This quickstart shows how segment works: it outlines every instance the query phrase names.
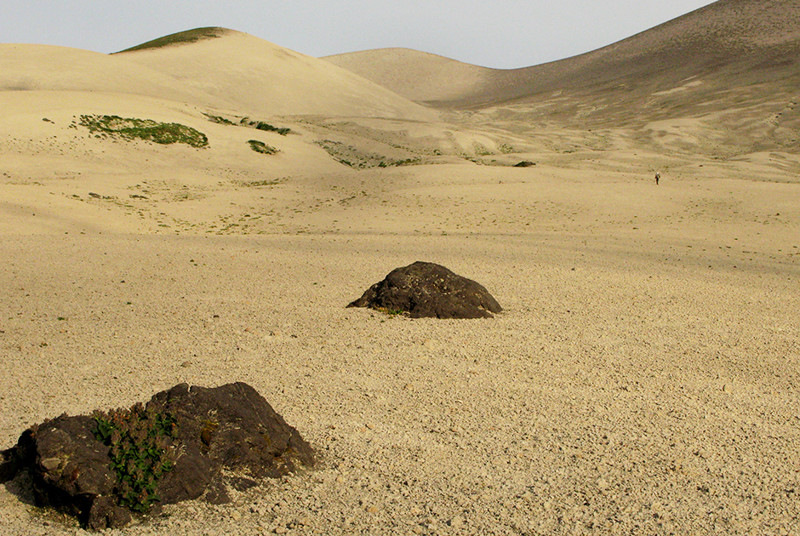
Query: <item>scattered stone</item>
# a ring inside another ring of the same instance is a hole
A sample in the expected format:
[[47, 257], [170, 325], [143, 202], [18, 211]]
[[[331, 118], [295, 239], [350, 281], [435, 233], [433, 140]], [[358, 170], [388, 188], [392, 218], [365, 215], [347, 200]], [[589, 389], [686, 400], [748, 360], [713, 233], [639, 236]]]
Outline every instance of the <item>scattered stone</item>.
[[536, 166], [536, 162], [527, 161], [523, 160], [514, 165], [513, 167], [518, 167], [522, 168]]
[[406, 313], [413, 318], [429, 317], [446, 318], [491, 318], [493, 313], [498, 313], [503, 309], [483, 286], [474, 281], [455, 274], [447, 268], [437, 264], [418, 261], [408, 266], [395, 269], [388, 274], [385, 279], [373, 285], [358, 299], [349, 304], [348, 307], [368, 307], [392, 314]]
[[28, 429], [21, 436], [16, 447], [0, 453], [0, 481], [8, 481], [22, 470], [30, 471], [33, 497], [38, 505], [50, 505], [78, 518], [84, 527], [94, 530], [124, 526], [131, 521], [131, 510], [147, 514], [153, 503], [168, 504], [202, 497], [212, 503], [230, 502], [226, 487], [244, 490], [256, 485], [256, 478], [285, 476], [302, 466], [314, 465], [314, 452], [308, 444], [268, 403], [255, 389], [245, 383], [234, 383], [215, 388], [193, 387], [183, 383], [153, 396], [146, 406], [138, 404], [129, 410], [116, 410], [91, 416], [61, 416]]

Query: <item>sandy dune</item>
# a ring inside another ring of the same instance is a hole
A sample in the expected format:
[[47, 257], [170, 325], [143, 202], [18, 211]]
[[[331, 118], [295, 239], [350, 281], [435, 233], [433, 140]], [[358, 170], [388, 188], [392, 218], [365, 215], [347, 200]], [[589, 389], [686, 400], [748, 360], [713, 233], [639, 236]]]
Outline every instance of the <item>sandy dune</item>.
[[[652, 83], [629, 94], [638, 114], [601, 103], [620, 95], [604, 85], [586, 88], [579, 68], [563, 92], [479, 109], [429, 109], [409, 101], [435, 89], [435, 83], [403, 81], [403, 97], [320, 59], [308, 58], [244, 34], [226, 31], [219, 37], [107, 56], [57, 47], [0, 45], [0, 286], [4, 289], [0, 319], [0, 448], [10, 448], [24, 428], [59, 414], [130, 405], [180, 381], [207, 386], [245, 380], [261, 392], [319, 451], [320, 467], [285, 480], [266, 482], [223, 507], [194, 502], [169, 507], [153, 520], [112, 534], [800, 534], [800, 293], [800, 114], [787, 64], [738, 69], [736, 59], [678, 81], [651, 65]], [[391, 269], [418, 260], [437, 262], [484, 285], [506, 310], [491, 321], [414, 320], [344, 307]], [[705, 22], [730, 59], [773, 21], [776, 2], [724, 1], [627, 41], [669, 47], [668, 32]], [[83, 535], [72, 521], [32, 505], [22, 478], [0, 486], [0, 535]], [[93, 133], [79, 123], [81, 115], [113, 115], [186, 125], [206, 134], [209, 146], [165, 145]], [[244, 116], [292, 129], [288, 136], [239, 124]], [[737, 12], [753, 21], [732, 34], [723, 16]], [[470, 88], [467, 77], [455, 80], [446, 99]], [[249, 139], [279, 150], [270, 156], [250, 150]], [[396, 59], [414, 61], [415, 52], [395, 51]], [[751, 82], [723, 87], [731, 79]]]
[[211, 104], [211, 96], [192, 92], [180, 85], [170, 76], [128, 61], [119, 56], [113, 56], [77, 49], [44, 45], [14, 44], [0, 44], [0, 90], [4, 92], [54, 91], [103, 92], [139, 95], [179, 101]]
[[244, 33], [226, 30], [220, 37], [202, 40], [192, 43], [125, 52], [113, 55], [174, 77], [177, 85], [194, 89], [213, 95], [219, 100], [218, 106], [240, 111], [248, 110], [250, 114], [401, 117], [411, 120], [434, 120], [436, 114], [362, 78], [322, 60], [298, 53]]
[[[498, 104], [552, 102], [555, 107], [562, 107], [570, 119], [578, 119], [584, 124], [594, 118], [583, 115], [576, 117], [568, 107], [582, 99], [603, 107], [598, 121], [613, 119], [615, 123], [635, 121], [642, 112], [639, 100], [659, 87], [666, 89], [680, 86], [689, 78], [711, 79], [713, 91], [698, 85], [683, 96], [679, 103], [698, 105], [721, 99], [715, 92], [742, 85], [767, 83], [796, 88], [798, 83], [800, 39], [800, 3], [796, 0], [722, 0], [629, 38], [589, 53], [550, 63], [510, 70], [488, 69], [420, 52], [394, 49], [376, 50], [331, 56], [326, 59], [412, 99], [446, 107], [466, 107], [475, 108]], [[425, 80], [419, 86], [412, 80]]]
[[431, 104], [456, 102], [478, 93], [498, 75], [498, 70], [465, 63], [437, 55], [404, 48], [372, 49], [371, 50], [327, 56], [323, 59], [353, 72], [412, 100]]

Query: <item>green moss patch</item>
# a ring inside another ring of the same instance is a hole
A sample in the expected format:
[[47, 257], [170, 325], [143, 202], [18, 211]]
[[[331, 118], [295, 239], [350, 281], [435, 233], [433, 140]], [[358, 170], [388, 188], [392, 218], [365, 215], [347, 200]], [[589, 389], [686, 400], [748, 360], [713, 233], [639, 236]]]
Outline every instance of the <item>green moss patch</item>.
[[125, 118], [112, 115], [80, 115], [79, 124], [87, 128], [93, 133], [100, 137], [107, 136], [117, 137], [130, 140], [137, 139], [163, 144], [183, 143], [196, 148], [208, 147], [208, 140], [206, 135], [190, 127], [176, 123], [162, 123], [147, 119]]

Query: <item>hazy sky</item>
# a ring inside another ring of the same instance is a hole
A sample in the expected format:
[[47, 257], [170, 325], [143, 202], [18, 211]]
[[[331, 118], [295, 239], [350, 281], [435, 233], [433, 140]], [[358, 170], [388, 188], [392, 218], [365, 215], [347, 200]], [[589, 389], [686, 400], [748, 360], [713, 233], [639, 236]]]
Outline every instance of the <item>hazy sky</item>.
[[0, 0], [0, 42], [53, 44], [106, 52], [117, 51], [167, 34], [203, 26], [221, 26], [246, 32], [291, 49], [314, 56], [376, 48], [401, 46], [438, 54], [475, 64], [500, 68], [529, 66], [590, 51], [647, 29], [712, 2], [708, 0], [448, 0], [439, 1], [396, 0], [273, 0], [210, 1], [204, 0]]

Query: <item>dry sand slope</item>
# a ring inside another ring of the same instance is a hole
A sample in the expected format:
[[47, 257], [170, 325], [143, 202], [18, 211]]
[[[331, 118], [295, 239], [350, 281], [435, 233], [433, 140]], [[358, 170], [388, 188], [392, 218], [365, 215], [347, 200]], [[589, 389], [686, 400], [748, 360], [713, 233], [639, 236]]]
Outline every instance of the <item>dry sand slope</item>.
[[[0, 318], [0, 448], [10, 447], [26, 427], [58, 414], [129, 405], [180, 381], [207, 386], [242, 380], [256, 387], [319, 451], [320, 467], [284, 480], [265, 482], [224, 507], [191, 502], [165, 508], [158, 518], [111, 534], [800, 534], [800, 194], [795, 123], [763, 121], [767, 108], [730, 108], [726, 117], [698, 117], [692, 101], [646, 117], [642, 124], [585, 128], [562, 122], [562, 111], [489, 109], [440, 115], [364, 81], [358, 90], [385, 104], [355, 108], [335, 90], [359, 80], [298, 56], [276, 54], [277, 47], [232, 32], [209, 40], [105, 57], [56, 49], [83, 62], [87, 84], [64, 86], [64, 80], [17, 58], [42, 52], [0, 47], [0, 288], [4, 288]], [[435, 261], [483, 284], [506, 309], [494, 319], [473, 321], [413, 320], [343, 307], [393, 268], [418, 260]], [[171, 67], [198, 52], [197, 63], [235, 56], [236, 43], [258, 50], [248, 63], [287, 61], [289, 79], [305, 67], [332, 96], [330, 114], [313, 115], [299, 107], [271, 108], [226, 98], [223, 80], [172, 82]], [[109, 114], [181, 123], [207, 134], [207, 149], [96, 137], [75, 122], [82, 114]], [[71, 521], [33, 507], [20, 479], [0, 487], [0, 535], [83, 534]], [[290, 135], [209, 121], [206, 113], [237, 121], [245, 116], [292, 128]], [[99, 85], [105, 68], [125, 73], [132, 89]], [[168, 90], [153, 92], [136, 78], [152, 71]], [[251, 152], [247, 140], [255, 138], [280, 150], [272, 156]], [[773, 85], [758, 97], [777, 106]], [[523, 159], [537, 163], [530, 168], [510, 167]], [[679, 105], [684, 90], [666, 94]], [[562, 110], [582, 105], [565, 97]]]

